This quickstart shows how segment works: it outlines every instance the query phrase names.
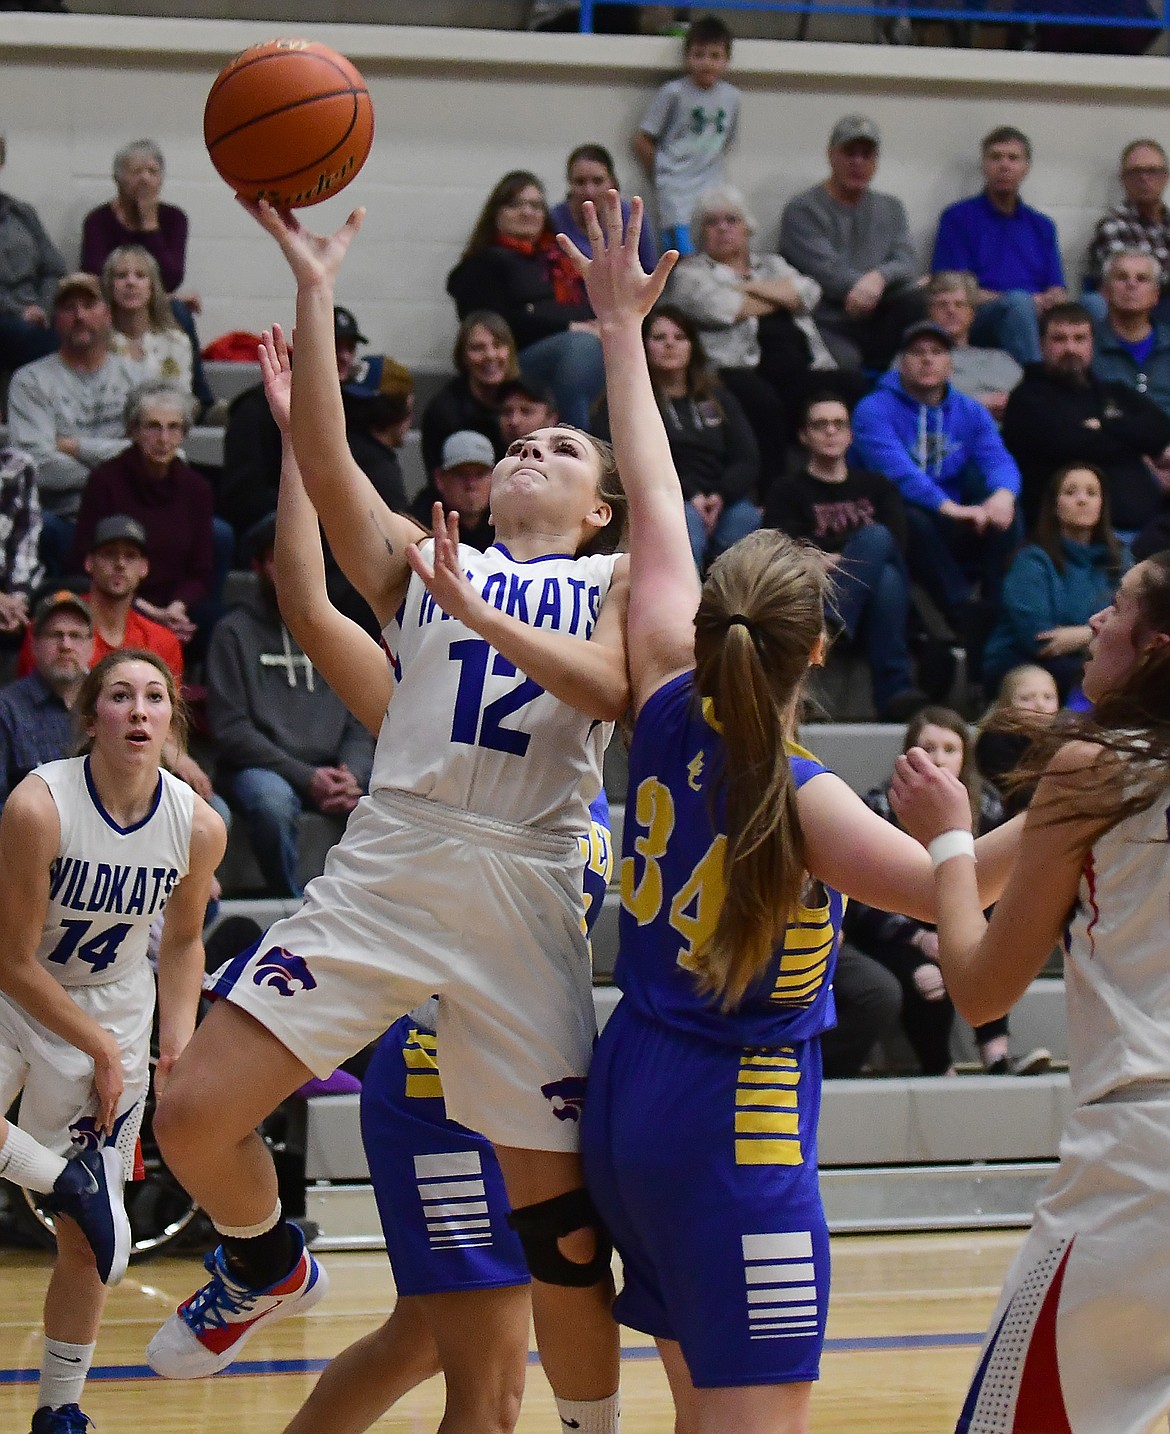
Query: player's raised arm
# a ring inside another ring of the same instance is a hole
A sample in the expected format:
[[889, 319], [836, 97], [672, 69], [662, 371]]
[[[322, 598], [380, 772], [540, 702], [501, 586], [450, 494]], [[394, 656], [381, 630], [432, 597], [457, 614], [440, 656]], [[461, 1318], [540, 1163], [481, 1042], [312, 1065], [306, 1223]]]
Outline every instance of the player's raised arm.
[[279, 212], [264, 202], [240, 201], [278, 243], [297, 280], [297, 353], [291, 405], [292, 443], [307, 491], [319, 515], [332, 550], [344, 573], [367, 601], [383, 626], [390, 620], [401, 601], [409, 576], [405, 548], [416, 535], [414, 523], [388, 509], [349, 452], [335, 355], [333, 313], [335, 279], [350, 244], [360, 228], [364, 211], [356, 210], [335, 234], [323, 237], [304, 228], [293, 212]]
[[650, 275], [643, 270], [637, 253], [644, 208], [637, 197], [632, 202], [629, 223], [624, 232], [618, 192], [610, 190], [597, 210], [586, 201], [585, 222], [593, 257], [587, 260], [564, 235], [559, 242], [582, 274], [598, 323], [604, 354], [611, 435], [629, 507], [630, 588], [627, 631], [634, 713], [666, 679], [693, 666], [693, 621], [700, 589], [688, 537], [681, 489], [649, 375], [641, 335], [642, 320], [658, 300], [678, 253], [669, 250]]
[[385, 652], [370, 635], [333, 605], [328, 593], [318, 517], [305, 490], [290, 437], [291, 362], [287, 345], [279, 324], [263, 334], [259, 355], [270, 409], [282, 435], [282, 458], [274, 550], [275, 584], [281, 615], [295, 639], [343, 703], [376, 737], [392, 693], [392, 676]]

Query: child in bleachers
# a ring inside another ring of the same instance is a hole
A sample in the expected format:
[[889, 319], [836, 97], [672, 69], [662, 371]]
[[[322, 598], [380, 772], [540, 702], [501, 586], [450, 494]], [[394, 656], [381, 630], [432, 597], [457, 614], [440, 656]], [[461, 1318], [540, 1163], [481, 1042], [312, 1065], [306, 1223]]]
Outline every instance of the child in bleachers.
[[685, 74], [666, 83], [658, 90], [644, 114], [633, 142], [634, 152], [653, 181], [663, 248], [676, 248], [682, 255], [694, 252], [690, 234], [691, 215], [703, 191], [724, 181], [723, 157], [736, 135], [741, 93], [723, 78], [731, 59], [732, 35], [725, 23], [716, 16], [704, 16], [691, 24], [684, 45]]

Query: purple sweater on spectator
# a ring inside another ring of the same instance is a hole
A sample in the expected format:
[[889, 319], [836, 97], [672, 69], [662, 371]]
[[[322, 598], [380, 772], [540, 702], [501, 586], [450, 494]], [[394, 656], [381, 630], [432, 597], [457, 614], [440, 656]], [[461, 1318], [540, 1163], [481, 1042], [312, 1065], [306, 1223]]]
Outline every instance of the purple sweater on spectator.
[[140, 521], [147, 533], [150, 569], [138, 592], [149, 603], [163, 606], [180, 599], [189, 609], [210, 595], [214, 566], [212, 533], [213, 493], [207, 480], [183, 461], [174, 459], [166, 476], [159, 478], [149, 473], [137, 449], [132, 447], [92, 470], [83, 493], [77, 520], [73, 567], [80, 572], [98, 522], [109, 515], [126, 514]]
[[185, 270], [185, 255], [188, 232], [188, 217], [182, 209], [163, 203], [158, 208], [159, 229], [155, 230], [131, 230], [121, 223], [111, 204], [107, 203], [90, 211], [83, 223], [81, 265], [84, 270], [99, 275], [108, 256], [119, 246], [137, 244], [146, 249], [158, 262], [164, 287], [169, 295], [181, 287]]

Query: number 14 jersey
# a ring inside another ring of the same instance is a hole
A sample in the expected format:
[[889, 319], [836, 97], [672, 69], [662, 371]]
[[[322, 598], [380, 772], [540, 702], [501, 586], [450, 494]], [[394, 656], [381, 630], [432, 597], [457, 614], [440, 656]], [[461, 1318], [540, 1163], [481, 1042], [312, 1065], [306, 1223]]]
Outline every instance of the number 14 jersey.
[[[588, 806], [600, 789], [602, 760], [613, 726], [593, 720], [550, 695], [472, 631], [440, 609], [419, 578], [412, 574], [404, 603], [383, 634], [397, 684], [379, 736], [370, 789], [396, 789], [494, 819], [574, 836], [588, 828]], [[618, 555], [549, 556], [520, 563], [498, 542], [483, 553], [461, 545], [459, 559], [474, 588], [491, 604], [531, 626], [588, 640], [609, 587]], [[429, 540], [421, 545], [429, 560], [434, 548]]]
[[60, 825], [59, 851], [51, 866], [49, 901], [36, 958], [67, 988], [102, 984], [121, 978], [146, 959], [150, 927], [163, 910], [175, 886], [188, 872], [195, 793], [167, 771], [160, 771], [154, 802], [144, 819], [124, 829], [106, 812], [93, 781], [88, 756], [45, 763], [34, 772], [48, 787], [57, 809]]

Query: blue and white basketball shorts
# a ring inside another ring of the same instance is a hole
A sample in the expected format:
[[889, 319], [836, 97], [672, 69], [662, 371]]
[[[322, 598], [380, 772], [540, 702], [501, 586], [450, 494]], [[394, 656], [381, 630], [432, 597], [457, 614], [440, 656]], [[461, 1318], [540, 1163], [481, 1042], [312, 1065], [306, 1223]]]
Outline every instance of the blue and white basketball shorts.
[[438, 1024], [446, 1105], [450, 1116], [501, 1145], [576, 1151], [579, 1114], [596, 1030], [588, 944], [582, 926], [582, 853], [578, 840], [498, 822], [403, 793], [380, 792], [362, 799], [298, 912], [273, 924], [255, 951], [239, 956], [214, 975], [207, 988], [249, 1012], [317, 1076], [324, 1077], [433, 994], [440, 998]]
[[1170, 1396], [1170, 1097], [1161, 1081], [1162, 1093], [1145, 1096], [1137, 1084], [1069, 1112], [1060, 1143], [1060, 1164], [1037, 1202], [1032, 1227], [1009, 1272], [957, 1425], [958, 1434], [1136, 1434], [1165, 1425]]
[[818, 1377], [829, 1295], [829, 1237], [817, 1183], [816, 1137], [821, 1075], [817, 1042], [764, 1051], [727, 1047], [667, 1028], [636, 1013], [628, 999], [620, 1002], [597, 1043], [581, 1135], [586, 1183], [624, 1263], [624, 1286], [614, 1306], [615, 1319], [646, 1334], [679, 1342], [694, 1385], [705, 1388], [811, 1381]]
[[398, 1021], [381, 1040], [364, 1076], [361, 1103], [362, 1136], [394, 1278], [400, 1295], [424, 1295], [529, 1283], [529, 1273], [518, 1239], [506, 1222], [510, 1209], [502, 1174], [489, 1141], [446, 1117], [436, 1057], [436, 1036], [407, 1016]]
[[93, 1059], [47, 1029], [17, 1005], [0, 994], [0, 1114], [8, 1110], [18, 1093], [22, 1094], [18, 1125], [50, 1150], [67, 1156], [72, 1148], [113, 1144], [122, 1157], [125, 1179], [141, 1178], [136, 1169], [137, 1143], [149, 1081], [150, 1040], [155, 1006], [155, 977], [146, 959], [115, 981], [69, 988], [69, 997], [117, 1040], [121, 1052], [124, 1089], [118, 1105], [113, 1135], [102, 1140], [97, 1134]]

